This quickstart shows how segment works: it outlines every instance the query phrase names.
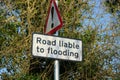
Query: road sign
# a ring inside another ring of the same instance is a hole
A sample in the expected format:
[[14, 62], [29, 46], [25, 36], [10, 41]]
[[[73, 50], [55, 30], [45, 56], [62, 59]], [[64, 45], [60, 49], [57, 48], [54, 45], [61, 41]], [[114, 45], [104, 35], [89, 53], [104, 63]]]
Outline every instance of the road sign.
[[80, 40], [71, 39], [67, 38], [64, 38], [53, 36], [44, 35], [40, 34], [36, 34], [34, 33], [32, 37], [33, 41], [32, 39], [32, 55], [35, 56], [40, 57], [51, 58], [58, 59], [67, 60], [78, 61], [82, 61], [82, 41]]
[[55, 0], [51, 0], [49, 9], [48, 14], [48, 15], [45, 26], [45, 31], [44, 29], [45, 34], [49, 34], [50, 35], [54, 33], [61, 28], [63, 24], [62, 21], [60, 14], [60, 13], [56, 4]]

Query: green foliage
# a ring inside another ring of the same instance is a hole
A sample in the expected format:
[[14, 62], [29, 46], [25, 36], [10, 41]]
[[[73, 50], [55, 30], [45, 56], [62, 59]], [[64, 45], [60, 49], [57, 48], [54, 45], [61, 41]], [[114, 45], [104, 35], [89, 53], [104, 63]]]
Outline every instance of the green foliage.
[[[40, 75], [31, 75], [33, 74], [30, 75], [26, 74], [28, 75], [23, 75], [19, 78], [16, 80], [43, 80], [38, 76]], [[46, 80], [47, 80], [47, 79], [46, 78]]]
[[120, 8], [120, 1], [118, 0], [106, 0], [105, 3], [106, 7], [107, 5], [108, 11], [112, 12], [110, 13], [115, 13], [120, 10], [119, 6]]
[[[112, 16], [113, 18], [112, 22], [111, 20], [112, 24], [111, 22], [112, 25], [110, 25], [112, 29], [112, 32], [111, 43], [115, 43], [111, 45], [113, 45], [115, 46], [111, 48], [113, 49], [109, 48], [109, 52], [110, 51], [112, 57], [109, 56], [107, 59], [110, 59], [108, 60], [112, 61], [113, 57], [117, 60], [115, 61], [113, 66], [112, 66], [116, 72], [115, 76], [116, 74], [116, 78], [120, 79], [119, 78], [117, 75], [119, 75], [120, 71], [120, 68], [119, 67], [115, 68], [115, 66], [119, 66], [120, 65], [119, 60], [120, 62], [120, 58], [116, 57], [119, 56], [120, 56], [120, 41], [119, 43], [120, 35], [120, 26], [119, 28], [120, 24], [120, 0], [106, 0], [105, 3], [105, 8], [108, 9], [106, 10], [110, 12], [110, 14], [114, 15]], [[114, 51], [115, 50], [117, 51]]]

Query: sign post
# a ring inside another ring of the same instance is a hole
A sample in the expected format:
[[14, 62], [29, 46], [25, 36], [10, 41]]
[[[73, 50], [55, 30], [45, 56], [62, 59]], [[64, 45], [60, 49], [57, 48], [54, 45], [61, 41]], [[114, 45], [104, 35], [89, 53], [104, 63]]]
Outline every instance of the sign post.
[[74, 39], [59, 37], [55, 36], [45, 35], [37, 33], [33, 33], [32, 40], [33, 38], [32, 43], [32, 55], [38, 57], [50, 58], [58, 60], [62, 60], [77, 61], [82, 61], [82, 42], [83, 41]]
[[[62, 20], [60, 16], [60, 13], [58, 9], [58, 0], [51, 0], [50, 3], [50, 5], [47, 19], [46, 21], [45, 30], [44, 29], [45, 34], [49, 34], [47, 35], [55, 34], [53, 35], [58, 36], [58, 34], [57, 30], [59, 30], [62, 26], [63, 25]], [[59, 80], [59, 61], [57, 60], [55, 60], [54, 65], [54, 80]], [[56, 33], [56, 34], [53, 33], [57, 32]]]
[[[59, 64], [59, 60], [55, 60], [54, 63], [54, 80], [59, 80], [59, 75], [60, 77], [59, 72], [60, 74], [59, 70], [60, 72]], [[58, 0], [56, 0], [56, 3], [58, 7]], [[55, 35], [58, 36], [58, 30]], [[61, 21], [61, 25], [62, 25], [62, 19]], [[62, 27], [63, 26], [61, 26], [61, 27]]]
[[55, 60], [54, 65], [54, 80], [59, 80], [59, 61], [57, 60]]
[[[78, 61], [82, 61], [82, 41], [80, 40], [70, 39], [66, 38], [56, 37], [58, 36], [58, 32], [57, 31], [61, 28], [63, 24], [62, 21], [59, 10], [58, 9], [58, 0], [51, 0], [50, 3], [49, 12], [48, 10], [48, 15], [45, 26], [44, 33], [48, 35], [37, 34], [33, 33], [32, 38], [32, 55], [34, 56], [47, 58], [51, 58], [55, 59], [54, 66], [54, 80], [59, 80], [59, 59], [64, 60]], [[49, 36], [53, 34], [54, 34], [54, 36]], [[55, 33], [56, 31], [56, 34], [53, 33]]]
[[80, 40], [66, 38], [60, 37], [55, 36], [45, 35], [34, 33], [32, 37], [33, 41], [32, 39], [32, 55], [38, 57], [50, 58], [57, 59], [55, 60], [54, 69], [55, 67], [54, 78], [55, 80], [59, 80], [59, 62], [58, 60], [65, 60], [78, 61], [82, 61], [82, 41]]

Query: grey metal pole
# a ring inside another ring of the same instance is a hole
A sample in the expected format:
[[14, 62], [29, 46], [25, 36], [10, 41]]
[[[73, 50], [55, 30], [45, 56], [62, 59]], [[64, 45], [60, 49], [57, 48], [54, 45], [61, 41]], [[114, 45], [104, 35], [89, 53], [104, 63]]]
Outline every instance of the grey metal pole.
[[[54, 63], [54, 80], [59, 80], [59, 60], [55, 60]], [[55, 35], [54, 33], [55, 36], [58, 36], [58, 30]], [[58, 5], [58, 0], [55, 0], [57, 5]]]
[[57, 60], [55, 60], [54, 65], [54, 80], [59, 80], [59, 61]]

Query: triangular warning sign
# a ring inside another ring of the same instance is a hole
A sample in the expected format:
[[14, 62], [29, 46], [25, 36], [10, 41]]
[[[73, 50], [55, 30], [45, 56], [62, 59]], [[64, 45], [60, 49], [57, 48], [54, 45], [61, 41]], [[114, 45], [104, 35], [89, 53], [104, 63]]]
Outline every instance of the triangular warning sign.
[[45, 30], [44, 29], [45, 34], [51, 35], [52, 34], [53, 34], [62, 27], [63, 24], [62, 21], [60, 14], [60, 13], [56, 4], [55, 0], [51, 0], [50, 3], [49, 11], [48, 12], [48, 16], [46, 21]]

